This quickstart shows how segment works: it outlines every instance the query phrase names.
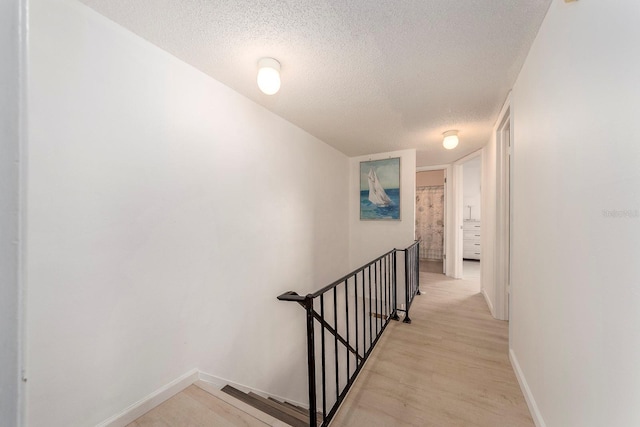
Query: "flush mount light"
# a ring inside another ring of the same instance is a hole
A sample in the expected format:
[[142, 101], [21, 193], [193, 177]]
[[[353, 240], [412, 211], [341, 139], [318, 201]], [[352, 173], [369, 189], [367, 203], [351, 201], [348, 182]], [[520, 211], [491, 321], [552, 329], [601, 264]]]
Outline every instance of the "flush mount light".
[[458, 131], [456, 130], [450, 130], [443, 133], [443, 144], [444, 148], [448, 149], [452, 149], [456, 147], [457, 146], [459, 142], [458, 135]]
[[276, 60], [272, 58], [261, 58], [258, 62], [257, 84], [262, 92], [268, 95], [272, 95], [278, 92], [281, 83], [280, 78], [280, 63]]

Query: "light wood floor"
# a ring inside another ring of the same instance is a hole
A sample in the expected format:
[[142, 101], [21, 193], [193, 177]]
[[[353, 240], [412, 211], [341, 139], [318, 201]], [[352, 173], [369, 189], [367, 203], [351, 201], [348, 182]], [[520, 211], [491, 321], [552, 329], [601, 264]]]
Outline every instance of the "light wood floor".
[[391, 323], [333, 422], [331, 427], [388, 426], [440, 426], [533, 427], [534, 424], [508, 359], [508, 323], [492, 318], [475, 280], [451, 280], [441, 274], [422, 272], [420, 277], [423, 296], [417, 296], [411, 308], [412, 324]]
[[153, 409], [126, 427], [211, 427], [215, 426], [232, 427], [240, 426], [255, 427], [286, 427], [286, 424], [222, 392], [214, 387], [202, 382], [197, 382]]
[[[422, 296], [417, 296], [411, 309], [412, 325], [392, 321], [333, 422], [331, 427], [420, 426], [533, 427], [534, 425], [507, 356], [507, 323], [492, 318], [475, 280], [450, 280], [441, 274], [421, 272]], [[233, 398], [205, 383], [197, 382], [132, 423], [128, 427], [260, 426], [284, 426], [285, 424]]]

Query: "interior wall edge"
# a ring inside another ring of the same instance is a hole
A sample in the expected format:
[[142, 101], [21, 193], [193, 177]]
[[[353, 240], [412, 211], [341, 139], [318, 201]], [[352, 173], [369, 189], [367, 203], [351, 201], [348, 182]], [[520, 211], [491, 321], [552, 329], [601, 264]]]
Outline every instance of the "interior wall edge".
[[528, 383], [524, 374], [520, 367], [517, 357], [513, 349], [509, 347], [509, 357], [517, 379], [526, 401], [536, 427], [547, 427], [533, 395], [529, 387]]

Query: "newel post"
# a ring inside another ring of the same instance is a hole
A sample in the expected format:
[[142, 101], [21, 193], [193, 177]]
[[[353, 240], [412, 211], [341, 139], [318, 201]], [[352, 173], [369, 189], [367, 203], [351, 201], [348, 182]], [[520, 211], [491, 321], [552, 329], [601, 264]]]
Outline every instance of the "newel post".
[[394, 249], [393, 256], [393, 265], [392, 263], [393, 271], [392, 277], [393, 299], [393, 311], [390, 318], [397, 321], [400, 319], [397, 312], [397, 254], [398, 250]]
[[420, 266], [420, 243], [419, 240], [416, 246], [415, 259], [416, 290], [417, 288], [416, 295], [421, 295], [420, 288], [419, 272]]
[[315, 356], [315, 346], [313, 306], [313, 297], [310, 295], [306, 295], [304, 302], [304, 306], [306, 311], [307, 327], [307, 341], [308, 363], [309, 396], [309, 410], [310, 426], [317, 426], [317, 413], [316, 390], [316, 379]]
[[412, 274], [409, 264], [411, 258], [410, 253], [410, 248], [405, 251], [405, 260], [404, 264], [405, 278], [405, 317], [402, 323], [411, 323], [411, 320], [409, 316], [410, 298], [410, 294], [411, 290], [410, 289], [411, 285], [410, 281], [410, 274]]

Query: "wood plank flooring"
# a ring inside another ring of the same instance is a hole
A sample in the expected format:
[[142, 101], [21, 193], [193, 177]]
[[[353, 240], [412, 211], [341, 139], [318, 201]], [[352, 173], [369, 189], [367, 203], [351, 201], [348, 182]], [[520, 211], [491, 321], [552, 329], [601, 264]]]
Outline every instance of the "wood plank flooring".
[[[411, 308], [412, 325], [392, 321], [332, 423], [331, 427], [422, 426], [455, 427], [459, 426], [482, 427], [534, 427], [533, 423], [508, 358], [508, 323], [492, 318], [475, 280], [454, 280], [437, 273], [421, 272], [421, 288], [423, 295], [417, 296]], [[133, 422], [129, 427], [261, 426], [282, 426], [286, 424], [239, 401], [206, 383], [197, 382]]]
[[199, 427], [218, 426], [233, 427], [237, 426], [256, 427], [275, 426], [284, 427], [286, 424], [232, 398], [216, 394], [223, 393], [205, 385], [202, 386], [206, 391], [196, 385], [192, 385], [169, 399], [131, 423], [126, 427]]
[[411, 308], [412, 324], [391, 323], [331, 425], [332, 427], [417, 426], [534, 427], [533, 421], [508, 358], [508, 323], [492, 319], [482, 295], [477, 292], [477, 281], [450, 279], [441, 274], [421, 272], [421, 288], [423, 295], [417, 296]]

